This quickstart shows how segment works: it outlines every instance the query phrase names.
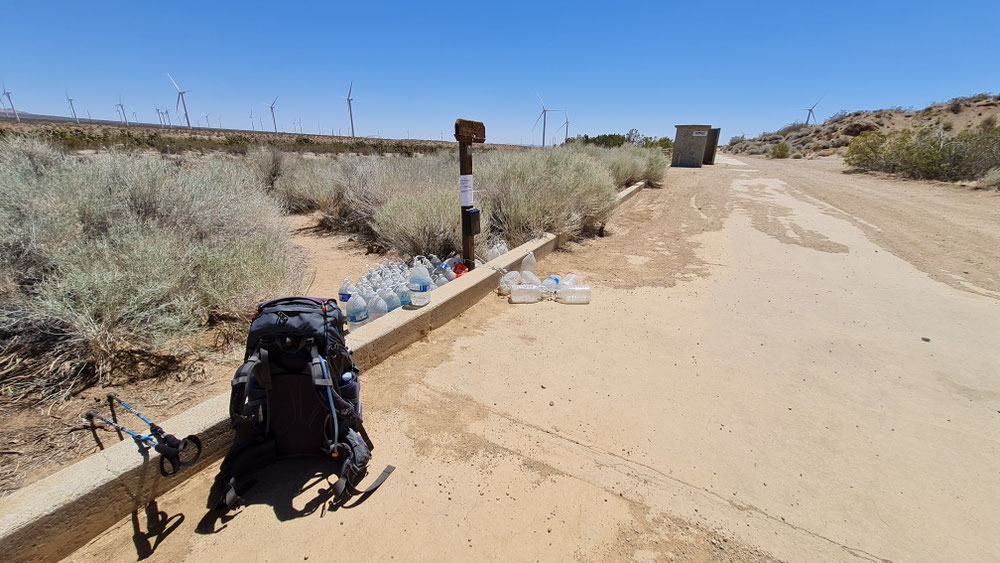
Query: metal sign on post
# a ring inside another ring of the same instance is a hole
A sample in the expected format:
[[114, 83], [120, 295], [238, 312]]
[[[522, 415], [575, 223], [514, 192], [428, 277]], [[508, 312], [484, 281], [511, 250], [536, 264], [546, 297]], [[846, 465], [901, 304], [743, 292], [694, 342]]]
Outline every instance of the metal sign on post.
[[472, 157], [471, 148], [472, 144], [486, 142], [485, 125], [481, 122], [459, 119], [455, 122], [455, 137], [459, 144], [460, 168], [459, 184], [462, 219], [463, 263], [471, 272], [475, 267], [475, 235], [480, 232], [480, 211], [474, 207], [474, 186], [472, 170]]

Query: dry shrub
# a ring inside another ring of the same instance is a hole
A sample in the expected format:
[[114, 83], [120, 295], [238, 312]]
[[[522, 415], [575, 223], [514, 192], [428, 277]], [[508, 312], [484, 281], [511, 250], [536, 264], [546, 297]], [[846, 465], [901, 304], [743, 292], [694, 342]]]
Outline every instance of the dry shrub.
[[48, 154], [44, 162], [36, 157], [46, 150], [13, 138], [0, 142], [0, 250], [0, 355], [0, 401], [63, 397], [94, 381], [131, 378], [142, 374], [123, 372], [122, 366], [157, 364], [149, 358], [172, 356], [176, 338], [206, 326], [246, 317], [256, 300], [291, 291], [297, 284], [297, 267], [290, 262], [290, 244], [279, 204], [261, 190], [248, 166], [230, 157], [222, 156], [178, 164], [157, 157], [113, 153], [84, 158]]

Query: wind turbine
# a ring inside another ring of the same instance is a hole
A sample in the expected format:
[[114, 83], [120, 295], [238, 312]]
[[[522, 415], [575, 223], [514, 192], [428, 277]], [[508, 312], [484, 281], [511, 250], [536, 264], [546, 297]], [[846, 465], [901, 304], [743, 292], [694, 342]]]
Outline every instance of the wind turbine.
[[19, 124], [20, 122], [19, 115], [12, 101], [11, 96], [11, 91], [7, 90], [4, 82], [3, 87], [3, 91], [0, 96], [6, 96], [11, 109], [14, 113], [16, 119]]
[[120, 114], [125, 126], [128, 126], [129, 124], [127, 117], [126, 111], [123, 105], [120, 96], [119, 103], [115, 107], [120, 109]]
[[155, 106], [155, 110], [157, 114], [158, 118], [159, 123], [160, 121], [161, 128], [165, 125], [163, 120], [162, 113], [158, 106]]
[[133, 124], [138, 124], [138, 122], [135, 110], [133, 105], [131, 108], [132, 109], [133, 119]]
[[532, 132], [537, 126], [538, 121], [541, 120], [543, 124], [542, 139], [542, 147], [546, 146], [545, 145], [545, 137], [547, 117], [547, 112], [559, 111], [563, 111], [565, 110], [550, 109], [546, 108], [539, 94], [536, 90], [536, 95], [537, 95], [542, 108], [542, 110], [533, 127]]
[[2, 108], [4, 112], [5, 116], [9, 118], [10, 115], [5, 102], [3, 100], [3, 96], [4, 95], [0, 94], [0, 108]]
[[807, 111], [807, 118], [804, 125], [808, 126], [810, 118], [812, 118], [814, 124], [816, 123], [816, 119], [814, 113], [814, 109], [822, 100], [825, 95], [825, 93], [812, 107], [808, 108], [803, 108], [803, 111]]
[[206, 128], [211, 128], [211, 123], [209, 119], [209, 113], [205, 113], [204, 115], [206, 119]]
[[277, 95], [269, 106], [268, 106], [270, 110], [272, 116], [272, 120], [274, 128], [274, 132], [277, 133], [277, 129], [275, 116], [274, 109], [276, 103], [277, 97]]
[[182, 91], [177, 84], [167, 72], [167, 75], [177, 91], [178, 94], [176, 108], [175, 106], [175, 111], [179, 110], [179, 106], [183, 105], [185, 118], [188, 128], [191, 128], [185, 96], [191, 90], [186, 90]]
[[73, 99], [68, 96], [68, 92], [67, 91], [66, 95], [74, 120], [77, 124], [79, 124], [79, 120], [75, 111], [75, 109], [73, 103]]
[[348, 95], [345, 99], [346, 99], [349, 111], [350, 122], [351, 126], [351, 137], [353, 138], [355, 135], [353, 120], [352, 105], [353, 98], [351, 96], [352, 91], [353, 87], [353, 80], [350, 84]]
[[172, 123], [170, 119], [169, 113], [169, 109], [164, 109], [163, 113], [166, 119], [166, 123], [168, 128], [172, 128]]
[[222, 129], [222, 121], [221, 116], [222, 115], [218, 116], [219, 128], [220, 129]]
[[570, 122], [568, 119], [568, 112], [564, 110], [565, 119], [564, 124], [559, 127], [556, 131], [557, 134], [560, 129], [565, 129], [564, 143], [568, 141], [568, 130]]
[[254, 118], [252, 108], [250, 108], [250, 113], [249, 117], [252, 131], [256, 130], [254, 122]]

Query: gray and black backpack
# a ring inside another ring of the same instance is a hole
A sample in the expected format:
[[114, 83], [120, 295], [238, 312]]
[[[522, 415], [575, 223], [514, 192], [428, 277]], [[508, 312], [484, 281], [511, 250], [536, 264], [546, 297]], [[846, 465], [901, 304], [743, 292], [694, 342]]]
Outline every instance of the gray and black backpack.
[[285, 297], [260, 304], [250, 325], [244, 363], [237, 371], [232, 383], [230, 418], [237, 437], [221, 467], [213, 495], [219, 506], [231, 509], [243, 503], [238, 491], [243, 479], [271, 461], [286, 457], [320, 456], [333, 462], [340, 479], [333, 485], [334, 502], [340, 502], [354, 495], [366, 496], [379, 487], [395, 468], [388, 466], [369, 488], [360, 491], [356, 486], [366, 475], [373, 445], [363, 425], [359, 370], [352, 360], [344, 338], [344, 318], [335, 300], [306, 297]]

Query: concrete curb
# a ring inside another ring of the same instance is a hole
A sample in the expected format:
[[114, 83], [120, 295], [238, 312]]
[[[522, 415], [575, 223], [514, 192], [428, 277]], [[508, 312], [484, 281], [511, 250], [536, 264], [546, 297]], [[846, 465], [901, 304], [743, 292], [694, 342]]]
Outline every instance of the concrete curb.
[[[0, 551], [8, 562], [58, 560], [68, 555], [117, 522], [224, 456], [232, 441], [228, 415], [228, 393], [212, 398], [164, 422], [163, 426], [178, 436], [196, 434], [203, 443], [203, 451], [197, 465], [182, 470], [176, 477], [167, 478], [160, 475], [158, 455], [144, 461], [136, 452], [136, 445], [130, 441], [119, 442], [60, 471], [15, 492], [0, 502]], [[430, 304], [420, 309], [396, 311], [350, 333], [346, 339], [361, 370], [367, 370], [456, 317], [499, 286], [500, 272], [492, 267], [508, 270], [517, 268], [522, 257], [530, 250], [540, 260], [566, 242], [569, 237], [547, 234], [520, 246], [433, 292]], [[632, 198], [646, 183], [640, 182], [618, 193], [620, 203]]]

